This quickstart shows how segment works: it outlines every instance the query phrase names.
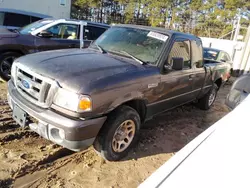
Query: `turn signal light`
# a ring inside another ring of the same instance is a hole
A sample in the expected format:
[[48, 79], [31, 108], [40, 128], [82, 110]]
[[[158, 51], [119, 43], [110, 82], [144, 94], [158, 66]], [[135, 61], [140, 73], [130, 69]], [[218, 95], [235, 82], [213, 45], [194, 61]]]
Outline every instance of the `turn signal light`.
[[90, 111], [92, 108], [92, 103], [90, 99], [86, 97], [85, 97], [81, 99], [79, 103], [79, 109], [85, 111]]

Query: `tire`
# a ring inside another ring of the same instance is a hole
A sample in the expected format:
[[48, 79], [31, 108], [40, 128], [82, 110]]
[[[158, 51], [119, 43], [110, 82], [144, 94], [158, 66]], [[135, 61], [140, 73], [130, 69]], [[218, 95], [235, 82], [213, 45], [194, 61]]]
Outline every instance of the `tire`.
[[15, 59], [21, 56], [21, 54], [14, 52], [6, 52], [0, 55], [0, 76], [4, 81], [8, 81], [11, 78], [10, 73], [12, 64]]
[[[198, 107], [203, 110], [207, 110], [210, 109], [214, 102], [216, 98], [218, 90], [218, 86], [215, 84], [214, 84], [211, 89], [203, 98], [199, 99], [198, 103], [197, 104]], [[213, 94], [213, 99], [209, 97], [212, 97]]]
[[[105, 159], [109, 161], [117, 161], [121, 159], [127, 155], [130, 149], [134, 146], [138, 139], [140, 128], [141, 123], [140, 122], [140, 117], [138, 113], [133, 108], [124, 105], [109, 114], [108, 118], [98, 135], [94, 143], [94, 147], [98, 154], [99, 154]], [[127, 133], [122, 129], [127, 126]], [[120, 145], [117, 140], [120, 142], [124, 142]]]

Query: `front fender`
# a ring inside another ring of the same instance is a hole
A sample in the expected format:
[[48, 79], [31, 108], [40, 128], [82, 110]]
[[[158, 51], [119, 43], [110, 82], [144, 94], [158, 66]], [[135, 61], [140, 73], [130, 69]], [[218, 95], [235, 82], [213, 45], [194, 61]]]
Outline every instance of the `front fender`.
[[118, 97], [118, 98], [114, 100], [111, 104], [108, 109], [109, 109], [108, 112], [112, 111], [113, 110], [122, 104], [123, 104], [130, 101], [140, 99], [138, 100], [143, 100], [147, 103], [148, 102], [144, 99], [144, 95], [141, 92], [137, 91], [133, 91], [135, 92], [131, 92]]

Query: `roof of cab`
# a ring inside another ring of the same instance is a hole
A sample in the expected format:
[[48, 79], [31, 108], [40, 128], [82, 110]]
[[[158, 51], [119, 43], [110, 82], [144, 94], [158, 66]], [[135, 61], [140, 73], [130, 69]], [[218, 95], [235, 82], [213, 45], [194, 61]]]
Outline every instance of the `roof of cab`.
[[14, 9], [0, 8], [0, 12], [4, 12], [13, 13], [26, 15], [31, 16], [42, 18], [52, 18], [52, 16], [47, 15], [38, 13], [25, 11]]
[[205, 47], [204, 48], [205, 50], [209, 50], [217, 52], [223, 51], [221, 50], [213, 48]]
[[89, 20], [84, 20], [70, 19], [63, 19], [66, 21], [72, 21], [77, 23], [81, 22], [85, 22], [89, 24], [97, 25], [105, 27], [110, 27], [110, 25], [102, 23], [87, 21]]
[[200, 38], [196, 36], [191, 34], [185, 33], [180, 32], [172, 30], [168, 30], [164, 28], [155, 27], [145, 26], [139, 25], [123, 24], [114, 24], [113, 26], [121, 27], [125, 27], [139, 29], [147, 30], [151, 31], [160, 32], [160, 33], [170, 35], [168, 36], [175, 35], [184, 36], [190, 38]]

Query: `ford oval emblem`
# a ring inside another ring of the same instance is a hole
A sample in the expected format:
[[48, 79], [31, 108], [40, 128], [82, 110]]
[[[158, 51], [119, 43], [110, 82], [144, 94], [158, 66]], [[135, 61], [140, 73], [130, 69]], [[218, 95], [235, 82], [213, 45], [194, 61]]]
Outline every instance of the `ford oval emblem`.
[[22, 80], [22, 85], [25, 87], [23, 88], [30, 89], [30, 85], [26, 80]]

